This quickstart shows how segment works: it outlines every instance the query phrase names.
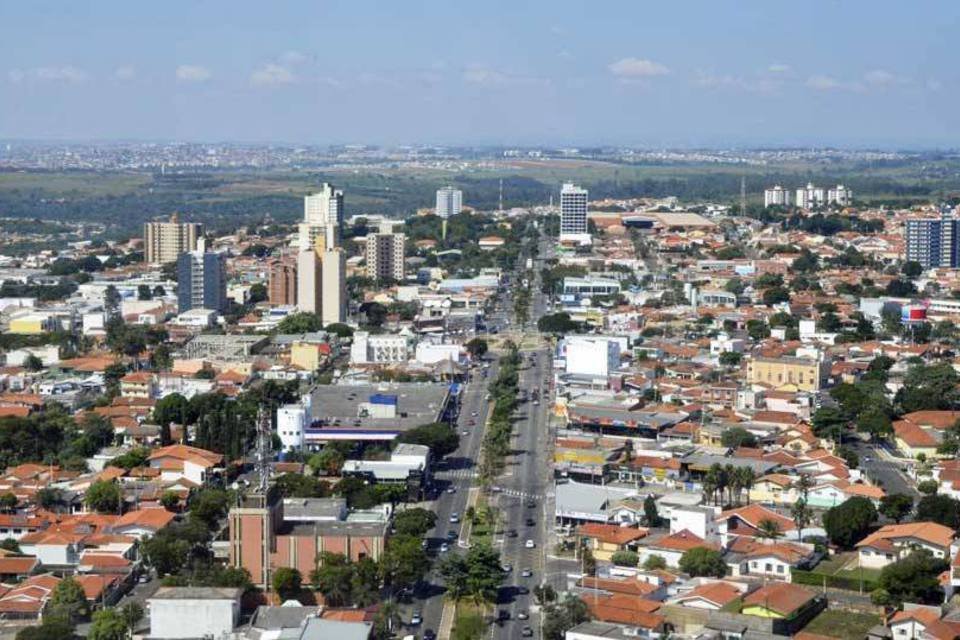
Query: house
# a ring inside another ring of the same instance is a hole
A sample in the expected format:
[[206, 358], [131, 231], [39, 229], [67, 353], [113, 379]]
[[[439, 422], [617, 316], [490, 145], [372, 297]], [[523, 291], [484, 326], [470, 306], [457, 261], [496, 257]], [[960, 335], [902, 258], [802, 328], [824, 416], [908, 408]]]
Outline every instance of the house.
[[162, 508], [149, 508], [126, 512], [112, 527], [112, 531], [119, 534], [132, 536], [139, 540], [152, 536], [172, 522], [174, 518], [174, 514]]
[[949, 559], [951, 546], [955, 535], [953, 529], [933, 522], [913, 522], [901, 524], [885, 525], [856, 544], [860, 566], [866, 568], [880, 569], [908, 555], [918, 548], [930, 551], [935, 558]]
[[804, 567], [813, 560], [816, 554], [812, 545], [787, 541], [761, 542], [751, 538], [736, 538], [728, 549], [728, 564], [733, 557], [740, 558], [733, 575], [758, 577], [792, 582], [792, 569]]
[[752, 502], [778, 505], [795, 503], [799, 496], [794, 486], [794, 477], [785, 474], [771, 473], [757, 479], [749, 492], [749, 497]]
[[0, 582], [7, 583], [12, 583], [19, 582], [25, 578], [36, 572], [40, 565], [39, 560], [34, 556], [9, 554], [5, 554], [0, 557]]
[[648, 634], [661, 630], [665, 621], [664, 616], [654, 613], [660, 609], [661, 603], [630, 595], [622, 594], [600, 595], [589, 594], [580, 596], [586, 603], [591, 614], [598, 621], [623, 624], [642, 629]]
[[960, 635], [960, 621], [941, 619], [941, 613], [939, 607], [928, 606], [906, 603], [903, 611], [898, 611], [890, 621], [889, 628], [895, 640], [953, 640]]
[[893, 423], [894, 433], [894, 440], [897, 448], [905, 457], [916, 458], [922, 454], [928, 458], [938, 457], [937, 450], [942, 441], [942, 433], [933, 429], [922, 427], [908, 420], [898, 420]]
[[60, 579], [50, 574], [29, 577], [18, 585], [3, 592], [0, 596], [0, 614], [5, 619], [28, 619], [39, 620], [42, 616], [42, 612]]
[[121, 397], [126, 397], [150, 399], [155, 397], [156, 393], [156, 382], [154, 374], [149, 372], [140, 371], [126, 374], [120, 380]]
[[619, 551], [636, 548], [636, 542], [647, 535], [648, 530], [643, 528], [629, 527], [623, 527], [611, 524], [587, 523], [577, 528], [576, 534], [579, 539], [589, 547], [595, 559], [611, 562], [613, 555]]
[[668, 566], [673, 567], [679, 566], [679, 562], [684, 553], [692, 548], [703, 547], [715, 549], [720, 549], [715, 545], [687, 530], [683, 530], [678, 532], [652, 540], [638, 549], [640, 556], [639, 562], [642, 566], [648, 558], [656, 555], [664, 558]]
[[721, 508], [698, 505], [678, 505], [670, 509], [669, 517], [671, 534], [686, 530], [709, 542], [717, 542], [719, 538], [719, 531], [716, 521], [716, 517]]
[[796, 527], [793, 520], [761, 505], [753, 504], [742, 507], [723, 511], [717, 519], [722, 542], [726, 547], [733, 536], [744, 536], [755, 537], [761, 532], [762, 522], [769, 521], [776, 523], [782, 535], [787, 536], [791, 534], [795, 535]]
[[603, 622], [590, 621], [579, 624], [565, 632], [565, 640], [621, 640], [625, 638], [638, 638], [642, 640], [646, 638], [656, 638], [661, 636], [658, 632], [654, 635], [634, 626]]
[[174, 640], [179, 639], [207, 637], [222, 637], [231, 633], [236, 627], [239, 621], [241, 588], [203, 587], [160, 587], [148, 601], [151, 638]]
[[746, 596], [743, 601], [742, 614], [766, 618], [785, 619], [794, 619], [799, 617], [807, 610], [815, 606], [817, 601], [816, 593], [803, 587], [785, 582], [774, 582], [765, 585]]
[[686, 607], [718, 611], [737, 601], [743, 595], [740, 586], [722, 581], [703, 583], [691, 590], [671, 599], [668, 603]]
[[176, 481], [184, 478], [198, 485], [202, 485], [212, 473], [219, 471], [222, 467], [223, 461], [223, 455], [199, 448], [181, 444], [175, 444], [160, 448], [152, 452], [148, 459], [150, 467], [161, 470], [161, 481]]

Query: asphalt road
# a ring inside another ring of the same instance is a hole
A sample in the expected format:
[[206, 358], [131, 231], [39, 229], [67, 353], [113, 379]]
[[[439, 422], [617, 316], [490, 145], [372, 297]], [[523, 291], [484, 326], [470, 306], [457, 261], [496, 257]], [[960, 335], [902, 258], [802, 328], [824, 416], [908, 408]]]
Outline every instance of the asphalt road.
[[875, 483], [880, 484], [887, 494], [900, 493], [916, 498], [920, 495], [915, 486], [903, 473], [899, 464], [888, 459], [888, 455], [881, 446], [862, 442], [855, 441], [846, 443], [855, 450], [859, 458], [859, 468]]

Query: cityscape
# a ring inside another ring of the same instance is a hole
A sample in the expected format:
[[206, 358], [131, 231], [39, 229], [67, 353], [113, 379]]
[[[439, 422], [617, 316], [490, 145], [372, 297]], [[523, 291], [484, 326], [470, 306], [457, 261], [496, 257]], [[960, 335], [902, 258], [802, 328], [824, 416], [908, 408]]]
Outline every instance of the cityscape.
[[[270, 8], [247, 2], [168, 6], [21, 4], [0, 8], [11, 56], [0, 65], [0, 353], [0, 640], [848, 640], [955, 640], [960, 638], [960, 165], [952, 30], [960, 15], [951, 3], [862, 7], [816, 0], [808, 7], [720, 2], [687, 7], [535, 2], [528, 7], [290, 1]], [[788, 48], [778, 27], [789, 24], [808, 35]]]

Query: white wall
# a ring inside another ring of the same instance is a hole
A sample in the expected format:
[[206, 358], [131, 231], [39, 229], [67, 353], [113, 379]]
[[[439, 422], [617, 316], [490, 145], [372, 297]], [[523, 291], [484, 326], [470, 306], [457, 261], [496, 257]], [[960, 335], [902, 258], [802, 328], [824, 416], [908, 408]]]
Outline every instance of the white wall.
[[224, 599], [213, 600], [203, 599], [150, 599], [150, 637], [162, 639], [176, 639], [199, 638], [207, 636], [217, 638], [232, 631], [236, 623], [239, 607], [235, 601]]
[[277, 432], [280, 438], [283, 450], [302, 448], [303, 444], [303, 431], [306, 426], [307, 416], [306, 409], [300, 404], [291, 404], [278, 408], [277, 414]]

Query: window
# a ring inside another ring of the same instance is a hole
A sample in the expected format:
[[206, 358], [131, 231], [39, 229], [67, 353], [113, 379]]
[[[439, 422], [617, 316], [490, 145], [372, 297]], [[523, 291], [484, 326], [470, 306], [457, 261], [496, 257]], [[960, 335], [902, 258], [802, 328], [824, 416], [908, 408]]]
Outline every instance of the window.
[[777, 573], [781, 573], [780, 574], [784, 573], [784, 566], [782, 565], [777, 565]]

